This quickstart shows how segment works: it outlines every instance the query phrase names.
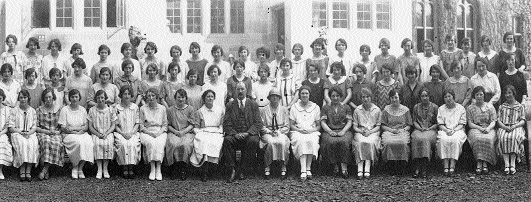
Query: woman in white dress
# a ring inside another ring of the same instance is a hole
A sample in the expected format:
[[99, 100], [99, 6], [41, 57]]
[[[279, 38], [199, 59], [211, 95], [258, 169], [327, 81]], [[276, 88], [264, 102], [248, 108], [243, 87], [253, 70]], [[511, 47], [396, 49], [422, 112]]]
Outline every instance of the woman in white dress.
[[[206, 72], [208, 76], [204, 78], [209, 78], [209, 81], [205, 80], [205, 84], [202, 87], [202, 91], [206, 93], [206, 90], [213, 90], [216, 94], [217, 99], [214, 100], [214, 105], [217, 105], [223, 107], [221, 108], [225, 108], [225, 102], [227, 94], [227, 88], [226, 79], [222, 80], [220, 75], [226, 74], [223, 71], [218, 65], [211, 65]], [[230, 71], [230, 69], [226, 71]]]
[[63, 107], [61, 110], [59, 118], [59, 122], [63, 135], [63, 142], [65, 146], [66, 152], [73, 166], [71, 177], [75, 179], [80, 178], [85, 178], [83, 171], [83, 167], [86, 162], [93, 163], [94, 161], [94, 144], [91, 136], [87, 133], [88, 129], [88, 115], [86, 109], [78, 104], [80, 97], [80, 92], [75, 89], [71, 89], [68, 94], [70, 105]]
[[304, 182], [307, 178], [312, 179], [311, 166], [313, 159], [318, 157], [320, 131], [321, 127], [320, 122], [320, 108], [313, 102], [309, 101], [310, 93], [310, 88], [307, 86], [302, 86], [299, 90], [298, 94], [299, 94], [300, 101], [294, 104], [290, 112], [291, 143], [293, 147], [294, 156], [300, 161], [301, 171], [300, 179]]
[[436, 142], [437, 154], [443, 161], [444, 171], [444, 175], [453, 175], [455, 171], [455, 165], [462, 151], [462, 146], [467, 138], [463, 127], [467, 124], [466, 116], [466, 112], [465, 108], [454, 101], [455, 93], [451, 90], [445, 90], [443, 93], [445, 104], [438, 108], [437, 121], [439, 125], [439, 129]]
[[61, 70], [62, 74], [62, 75], [66, 75], [66, 70], [63, 65], [65, 58], [61, 56], [60, 51], [62, 50], [62, 46], [59, 40], [60, 39], [52, 39], [48, 44], [48, 45], [47, 49], [50, 50], [50, 54], [47, 55], [43, 57], [42, 64], [42, 73], [41, 73], [44, 85], [45, 84], [49, 84], [51, 83], [51, 79], [49, 75], [49, 71], [53, 68], [57, 68]]
[[5, 178], [2, 170], [4, 166], [11, 166], [13, 161], [12, 146], [9, 139], [8, 135], [8, 124], [10, 117], [12, 108], [6, 106], [3, 104], [1, 104], [1, 101], [6, 97], [4, 92], [0, 89], [0, 145], [0, 180], [6, 179]]
[[26, 58], [24, 53], [20, 50], [16, 50], [16, 46], [18, 43], [17, 37], [14, 35], [8, 35], [6, 38], [6, 45], [8, 46], [8, 50], [0, 55], [0, 64], [4, 64], [8, 63], [12, 65], [13, 69], [13, 74], [14, 80], [21, 84], [23, 83], [23, 74], [25, 62]]
[[[210, 67], [214, 65], [218, 66], [219, 70], [219, 81], [224, 82], [225, 82], [232, 76], [231, 65], [227, 62], [223, 60], [224, 52], [222, 47], [218, 45], [214, 45], [211, 50], [212, 58], [213, 56], [213, 61], [207, 64], [206, 68], [210, 69]], [[207, 82], [207, 78], [209, 78], [210, 74], [208, 74], [208, 71], [205, 71], [204, 76], [204, 81], [205, 85]]]
[[9, 131], [11, 135], [11, 140], [13, 148], [13, 167], [19, 167], [21, 181], [31, 181], [31, 169], [38, 162], [39, 154], [39, 148], [38, 139], [36, 135], [37, 124], [37, 117], [36, 112], [29, 104], [31, 98], [29, 92], [26, 90], [21, 90], [18, 94], [18, 100], [20, 104], [12, 110], [9, 122]]
[[11, 64], [7, 63], [4, 63], [0, 68], [1, 81], [0, 82], [0, 87], [4, 92], [6, 96], [3, 103], [8, 106], [11, 107], [15, 107], [18, 97], [18, 93], [21, 89], [21, 84], [12, 79], [13, 73], [13, 68]]
[[268, 79], [270, 74], [270, 70], [269, 66], [266, 65], [262, 65], [258, 67], [258, 74], [260, 78], [260, 79], [252, 84], [252, 97], [257, 103], [259, 107], [264, 107], [268, 105], [269, 104], [269, 100], [267, 98], [270, 91], [273, 87], [275, 83], [271, 83]]
[[140, 136], [138, 132], [140, 123], [139, 108], [136, 104], [131, 102], [131, 98], [133, 94], [132, 86], [126, 85], [120, 89], [119, 95], [121, 99], [121, 103], [115, 106], [117, 115], [116, 128], [116, 132], [114, 133], [115, 141], [115, 147], [117, 163], [123, 166], [123, 178], [130, 179], [134, 178], [134, 166], [138, 164], [141, 157], [140, 153], [141, 151]]
[[162, 180], [161, 165], [164, 155], [164, 151], [167, 138], [167, 133], [166, 133], [168, 125], [166, 108], [162, 105], [158, 104], [159, 96], [159, 92], [156, 88], [151, 88], [146, 91], [144, 99], [147, 104], [143, 105], [140, 109], [140, 119], [141, 123], [140, 128], [140, 139], [144, 149], [144, 161], [150, 163], [150, 169], [149, 180]]

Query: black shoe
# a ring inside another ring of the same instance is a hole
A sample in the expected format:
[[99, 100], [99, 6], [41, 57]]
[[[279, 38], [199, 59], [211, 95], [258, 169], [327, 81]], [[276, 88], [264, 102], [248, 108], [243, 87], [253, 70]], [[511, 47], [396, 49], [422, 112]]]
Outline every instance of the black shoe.
[[26, 181], [26, 177], [25, 173], [20, 173], [19, 179], [21, 183], [22, 182]]
[[232, 168], [231, 174], [227, 182], [230, 183], [234, 182], [236, 179], [236, 171], [233, 169]]
[[186, 172], [182, 171], [180, 174], [180, 179], [183, 181], [187, 179], [187, 177]]
[[344, 179], [348, 179], [349, 177], [348, 171], [344, 170], [346, 171], [342, 171], [341, 175]]

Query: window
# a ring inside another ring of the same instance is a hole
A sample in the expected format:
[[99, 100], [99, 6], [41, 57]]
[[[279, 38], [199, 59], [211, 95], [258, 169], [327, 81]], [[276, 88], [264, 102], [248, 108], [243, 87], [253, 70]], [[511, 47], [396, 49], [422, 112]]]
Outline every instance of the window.
[[230, 18], [231, 22], [230, 31], [232, 33], [244, 33], [244, 24], [245, 26], [244, 19], [244, 0], [231, 0], [230, 9]]
[[201, 33], [201, 4], [200, 0], [187, 0], [187, 33]]
[[513, 24], [514, 42], [516, 47], [519, 48], [523, 48], [523, 44], [524, 45], [522, 40], [523, 26], [524, 19], [522, 15], [521, 17], [520, 15], [513, 18]]
[[312, 25], [315, 27], [322, 27], [327, 26], [327, 13], [326, 2], [324, 1], [315, 1], [313, 2], [312, 3]]
[[474, 25], [474, 21], [473, 17], [474, 15], [474, 11], [471, 4], [468, 0], [462, 0], [458, 5], [456, 14], [457, 22], [457, 33], [458, 47], [462, 47], [462, 43], [461, 42], [463, 38], [467, 37], [471, 39], [471, 47], [473, 51], [474, 49], [474, 31], [473, 27]]
[[73, 10], [72, 4], [72, 0], [57, 0], [56, 3], [56, 27], [72, 27], [73, 15], [72, 9]]
[[225, 27], [224, 8], [224, 0], [212, 0], [211, 3], [211, 33], [224, 33]]
[[434, 41], [434, 18], [433, 11], [434, 5], [432, 0], [417, 0], [415, 7], [415, 11], [414, 20], [416, 32], [416, 46], [418, 52], [423, 51], [423, 43], [422, 43], [425, 39], [429, 39]]
[[84, 26], [87, 27], [100, 27], [101, 17], [101, 1], [99, 0], [84, 0]]
[[332, 4], [332, 22], [333, 28], [348, 28], [348, 3], [345, 1], [334, 1]]
[[372, 25], [371, 16], [371, 3], [367, 0], [360, 0], [357, 4], [357, 28], [362, 29], [370, 29], [372, 28], [371, 23]]
[[50, 26], [50, 4], [49, 0], [33, 0], [32, 9], [32, 27], [35, 28], [46, 28]]
[[169, 24], [168, 25], [172, 33], [181, 33], [182, 29], [181, 18], [181, 1], [179, 0], [167, 0], [167, 19], [169, 20]]
[[125, 26], [125, 11], [124, 0], [107, 0], [107, 27], [121, 27]]
[[390, 29], [390, 17], [391, 13], [390, 8], [390, 4], [389, 0], [378, 0], [376, 3], [376, 28], [379, 29]]

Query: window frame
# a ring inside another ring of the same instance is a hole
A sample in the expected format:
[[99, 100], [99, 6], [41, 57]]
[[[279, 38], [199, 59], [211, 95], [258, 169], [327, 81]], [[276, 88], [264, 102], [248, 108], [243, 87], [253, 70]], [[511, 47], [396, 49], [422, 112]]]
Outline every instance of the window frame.
[[[356, 16], [355, 25], [354, 27], [357, 29], [366, 30], [373, 30], [374, 26], [373, 25], [373, 11], [372, 13], [373, 8], [372, 1], [368, 0], [359, 0], [356, 2], [355, 12]], [[364, 19], [362, 19], [360, 20], [359, 16], [360, 12], [361, 14], [365, 14], [368, 13], [369, 18], [368, 20]], [[359, 7], [361, 5], [363, 6], [368, 5], [370, 9], [366, 10], [360, 10]], [[368, 21], [369, 27], [367, 28], [358, 26], [361, 25], [358, 23], [367, 23]]]
[[[330, 13], [328, 8], [329, 4], [327, 0], [313, 0], [312, 3], [312, 11], [311, 9], [312, 15], [312, 26], [315, 28], [328, 27], [330, 23], [329, 22], [329, 17]], [[319, 8], [317, 11], [319, 14], [317, 18], [315, 20], [314, 17], [315, 9], [314, 11], [315, 4], [324, 4], [325, 9], [324, 10], [320, 7], [323, 5], [319, 5], [318, 8]], [[321, 12], [322, 12], [326, 13], [324, 14], [325, 18], [323, 20], [321, 17]], [[321, 25], [322, 20], [323, 21], [325, 22], [325, 25]]]
[[[436, 25], [435, 14], [434, 10], [436, 3], [432, 0], [417, 0], [413, 2], [415, 7], [413, 17], [415, 19], [413, 22], [414, 33], [416, 34], [416, 45], [417, 52], [423, 52], [423, 46], [422, 41], [428, 39], [428, 29], [433, 31], [433, 38], [429, 38], [429, 39], [435, 43], [435, 41]], [[417, 11], [417, 7], [415, 6], [419, 5], [419, 3], [422, 8], [422, 14], [421, 12], [422, 18], [422, 25], [419, 26], [417, 21], [416, 19]], [[431, 6], [431, 19], [428, 19], [427, 15], [426, 14], [426, 6]], [[419, 42], [418, 30], [422, 30], [423, 32], [422, 40], [420, 41]], [[429, 20], [433, 21], [431, 22], [432, 26], [428, 26], [428, 20]], [[435, 47], [433, 47], [434, 49], [435, 51]], [[421, 49], [418, 48], [421, 47]]]
[[[523, 47], [523, 41], [522, 43], [523, 38], [523, 34], [524, 26], [523, 28], [524, 20], [524, 16], [520, 15], [514, 15], [512, 18], [512, 31], [514, 35], [514, 41], [515, 47], [522, 49]], [[519, 25], [522, 26], [521, 29], [522, 32], [517, 32], [519, 31], [518, 29]]]
[[[458, 27], [461, 26], [457, 24], [457, 19], [456, 22], [456, 30], [457, 34], [456, 36], [458, 48], [461, 48], [462, 44], [462, 42], [461, 44], [462, 39], [467, 37], [471, 39], [471, 43], [470, 51], [475, 52], [476, 48], [475, 48], [478, 44], [475, 43], [476, 39], [476, 35], [475, 31], [478, 30], [474, 27], [477, 26], [475, 22], [475, 16], [476, 10], [473, 5], [472, 3], [468, 2], [468, 0], [463, 0], [458, 2], [457, 8], [461, 8], [463, 11], [462, 19], [463, 23], [463, 27]], [[471, 17], [471, 21], [472, 25], [468, 25], [467, 15], [472, 11]], [[464, 33], [463, 38], [459, 38], [459, 32], [461, 31]], [[472, 36], [469, 36], [468, 32], [472, 32]]]
[[[73, 29], [75, 26], [75, 18], [74, 18], [76, 13], [74, 3], [76, 2], [73, 0], [56, 0], [54, 5], [53, 8], [49, 8], [52, 10], [52, 9], [56, 12], [52, 12], [56, 15], [53, 16], [53, 25], [54, 28], [63, 29]], [[71, 16], [69, 17], [63, 17], [65, 16], [58, 17], [57, 10], [58, 12], [58, 9], [62, 9], [62, 13], [64, 14], [66, 8], [70, 8], [71, 10]], [[60, 18], [63, 20], [63, 24], [64, 24], [66, 19], [71, 19], [71, 25], [69, 26], [58, 26], [58, 24], [57, 24]], [[66, 1], [70, 1], [71, 5], [71, 7], [66, 7], [64, 5]], [[58, 3], [60, 1], [64, 2], [63, 3], [63, 7], [61, 8], [59, 8]], [[52, 25], [50, 25], [51, 26], [52, 28]]]
[[[227, 22], [226, 24], [225, 19], [225, 0], [210, 0], [210, 24], [209, 22], [210, 28], [210, 33], [215, 34], [219, 34], [226, 33]], [[217, 26], [215, 23], [216, 21], [218, 24]], [[217, 32], [212, 32], [215, 31]]]
[[[374, 9], [375, 16], [375, 20], [374, 18], [375, 24], [375, 29], [380, 30], [392, 30], [392, 5], [391, 0], [377, 0], [375, 3], [375, 11]], [[378, 22], [386, 22], [383, 20], [378, 20], [378, 14], [385, 14], [387, 13], [388, 15], [388, 28], [379, 28], [378, 26]], [[378, 4], [385, 4], [383, 3], [387, 3], [389, 8], [387, 12], [382, 11], [378, 11]]]
[[[103, 9], [102, 0], [83, 0], [83, 25], [82, 27], [90, 29], [93, 28], [103, 28]], [[91, 14], [93, 14], [94, 9], [99, 9], [99, 16], [95, 17], [94, 15], [87, 17], [85, 12], [88, 8], [89, 9], [91, 10]], [[85, 20], [88, 20], [86, 19], [90, 19], [92, 25], [91, 26], [87, 26]], [[85, 3], [87, 2], [85, 1], [90, 1], [91, 5], [91, 7], [86, 7]], [[97, 1], [99, 1], [99, 7], [95, 7], [93, 3]], [[93, 25], [96, 19], [100, 25], [96, 26]], [[107, 9], [105, 9], [105, 13], [107, 13]], [[105, 23], [107, 23], [106, 20]]]
[[[168, 22], [168, 28], [170, 31], [170, 33], [178, 33], [182, 34], [184, 31], [183, 26], [184, 28], [184, 22], [183, 17], [184, 19], [183, 9], [183, 5], [185, 0], [166, 0], [166, 13], [165, 17]], [[172, 2], [174, 3], [171, 5], [179, 5], [178, 9], [175, 6], [171, 8], [169, 8], [169, 3]], [[171, 23], [170, 17], [173, 18], [174, 22], [175, 22], [176, 18], [178, 18], [178, 24], [175, 23]], [[174, 28], [170, 27], [171, 26], [176, 26], [178, 25], [178, 31], [174, 31]], [[169, 16], [168, 15], [169, 10], [172, 10], [173, 15]], [[178, 15], [174, 15], [177, 10], [179, 13]]]
[[[201, 0], [186, 0], [186, 33], [193, 34], [202, 34], [205, 28], [202, 23], [203, 23], [204, 17], [202, 13], [203, 9], [201, 4]], [[200, 29], [196, 32], [194, 31], [194, 27], [193, 27], [196, 22], [197, 18], [198, 19], [197, 23]], [[194, 15], [194, 11], [198, 11], [199, 15], [198, 16]], [[198, 7], [192, 7], [189, 5], [198, 5]], [[189, 20], [190, 18], [192, 21], [191, 26], [189, 22], [188, 23]], [[189, 14], [190, 11], [192, 11], [192, 15]], [[188, 30], [191, 28], [192, 31]]]
[[[345, 0], [333, 0], [331, 3], [331, 7], [330, 11], [331, 15], [330, 21], [331, 19], [331, 28], [340, 29], [350, 29], [350, 21], [351, 23], [350, 16], [350, 6], [349, 1]], [[340, 12], [345, 12], [346, 18], [342, 19], [338, 18], [336, 19], [334, 16], [335, 12], [338, 12], [338, 16]], [[335, 25], [335, 21], [346, 21], [345, 27], [334, 27]], [[340, 5], [337, 5], [340, 7], [341, 4], [343, 4], [347, 7], [343, 10], [335, 10], [334, 7], [336, 3]]]
[[[245, 34], [245, 0], [229, 0], [229, 18], [228, 16], [230, 26], [227, 32], [231, 34]], [[234, 15], [238, 15], [235, 18], [241, 17], [242, 19], [241, 32], [239, 32], [238, 27], [234, 28], [237, 30], [235, 31], [233, 31], [233, 25], [234, 25], [238, 22], [234, 22], [233, 24], [233, 17]], [[241, 9], [242, 15], [235, 14], [239, 8], [237, 7], [233, 7], [233, 3], [240, 3], [240, 1], [243, 5]]]

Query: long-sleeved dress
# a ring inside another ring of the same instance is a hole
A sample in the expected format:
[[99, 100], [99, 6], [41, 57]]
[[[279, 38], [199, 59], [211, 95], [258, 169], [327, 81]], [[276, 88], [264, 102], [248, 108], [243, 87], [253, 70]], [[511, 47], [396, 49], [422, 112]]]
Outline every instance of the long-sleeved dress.
[[144, 162], [147, 163], [154, 161], [162, 162], [163, 161], [165, 145], [167, 140], [167, 127], [168, 123], [167, 118], [167, 110], [163, 105], [157, 104], [153, 109], [148, 105], [144, 105], [140, 108], [140, 112], [141, 130], [145, 129], [151, 133], [154, 133], [156, 137], [150, 135], [142, 132], [140, 134], [140, 138], [142, 145], [144, 149], [143, 154]]
[[201, 107], [198, 111], [198, 118], [201, 124], [196, 130], [196, 134], [194, 138], [194, 145], [191, 157], [190, 158], [190, 163], [197, 167], [201, 166], [204, 162], [208, 162], [218, 164], [220, 156], [224, 138], [223, 137], [223, 120], [225, 111], [223, 107], [215, 105], [210, 109], [205, 106]]
[[[193, 149], [193, 145], [194, 135], [193, 130], [187, 133], [180, 136], [168, 131], [168, 135], [166, 143], [165, 156], [165, 165], [171, 165], [175, 162], [183, 162], [188, 163]], [[167, 113], [169, 125], [172, 126], [175, 130], [179, 131], [183, 130], [189, 126], [198, 127], [199, 123], [196, 111], [191, 105], [186, 105], [182, 108], [178, 108], [175, 104], [175, 106], [169, 108]]]
[[[276, 110], [272, 109], [271, 105], [267, 105], [267, 106], [260, 108], [260, 114], [263, 124], [263, 128], [261, 132], [261, 140], [259, 144], [260, 148], [265, 149], [264, 160], [264, 166], [268, 168], [273, 161], [282, 161], [283, 165], [287, 165], [289, 158], [289, 153], [290, 141], [287, 135], [289, 131], [289, 117], [288, 110], [283, 106], [278, 106]], [[277, 134], [276, 137], [269, 133], [265, 133], [265, 128], [266, 128]]]
[[131, 138], [127, 140], [122, 135], [117, 132], [114, 133], [115, 141], [115, 147], [117, 163], [120, 165], [135, 165], [139, 163], [141, 158], [140, 152], [141, 154], [140, 133], [134, 130], [135, 125], [140, 124], [139, 108], [135, 103], [131, 103], [129, 107], [125, 107], [120, 104], [115, 106], [117, 119], [116, 122], [116, 127], [121, 129], [122, 133], [132, 133]]
[[[402, 131], [397, 134], [387, 131], [382, 132], [382, 144], [383, 148], [382, 155], [382, 159], [384, 162], [390, 160], [403, 160], [408, 161], [409, 159], [410, 150], [409, 146], [410, 140], [410, 135], [409, 131]], [[395, 129], [402, 129], [408, 126], [412, 126], [412, 121], [409, 109], [401, 104], [397, 110], [392, 109], [391, 105], [387, 105], [382, 113], [381, 123], [385, 126]]]
[[[451, 159], [458, 160], [460, 155], [462, 151], [462, 146], [467, 138], [463, 127], [461, 130], [455, 131], [453, 135], [449, 135], [445, 132], [441, 130], [438, 131], [437, 142], [437, 152], [438, 156], [442, 159]], [[455, 105], [452, 109], [448, 108], [446, 104], [442, 106], [438, 109], [437, 121], [439, 125], [443, 125], [450, 129], [452, 129], [461, 124], [466, 126], [466, 111], [462, 105], [455, 103]]]
[[[328, 133], [326, 131], [322, 133], [321, 138], [321, 158], [325, 164], [350, 163], [352, 160], [351, 146], [353, 137], [353, 135], [349, 128], [343, 136], [332, 136]], [[349, 105], [338, 105], [336, 109], [330, 105], [326, 105], [322, 107], [321, 116], [321, 121], [325, 121], [328, 127], [333, 131], [337, 133], [343, 130], [349, 120], [352, 120], [352, 111]]]
[[[105, 133], [111, 127], [112, 123], [115, 123], [117, 119], [115, 109], [111, 107], [106, 107], [100, 110], [97, 106], [93, 106], [95, 107], [90, 108], [88, 115], [89, 124], [91, 124], [98, 133]], [[95, 160], [110, 160], [114, 159], [114, 137], [113, 133], [109, 133], [106, 137], [102, 139], [93, 134], [92, 139], [94, 143], [94, 154]]]
[[[86, 132], [82, 134], [65, 134], [63, 140], [64, 145], [70, 161], [74, 165], [78, 165], [80, 161], [86, 161], [92, 163], [94, 162], [94, 144], [90, 135]], [[88, 126], [88, 115], [86, 109], [80, 106], [76, 110], [72, 110], [70, 106], [62, 107], [59, 118], [59, 124], [63, 127], [74, 128], [78, 128], [82, 126]]]
[[[64, 154], [65, 152], [63, 144], [61, 135], [52, 135], [41, 133], [37, 133], [38, 140], [40, 145], [39, 150], [40, 155], [39, 160], [40, 163], [47, 163], [54, 164], [59, 166], [63, 166], [64, 162]], [[47, 110], [43, 105], [36, 110], [37, 116], [37, 127], [46, 130], [50, 130], [59, 131], [59, 123], [58, 123], [60, 111]]]
[[[18, 133], [11, 133], [11, 141], [13, 148], [13, 166], [18, 168], [24, 163], [38, 163], [39, 157], [39, 148], [38, 139], [36, 133], [31, 134], [26, 137]], [[11, 112], [9, 127], [12, 128], [27, 132], [36, 127], [37, 119], [36, 111], [30, 107], [24, 110], [19, 107], [15, 107]]]
[[[497, 156], [495, 150], [495, 144], [497, 140], [496, 135], [496, 131], [493, 129], [486, 134], [477, 129], [470, 129], [468, 133], [468, 140], [472, 148], [475, 159], [485, 161], [491, 164], [495, 164]], [[483, 107], [479, 107], [475, 104], [468, 106], [467, 111], [467, 119], [477, 125], [481, 127], [488, 127], [489, 124], [494, 121], [497, 121], [497, 117], [495, 108], [489, 103], [485, 103]]]

